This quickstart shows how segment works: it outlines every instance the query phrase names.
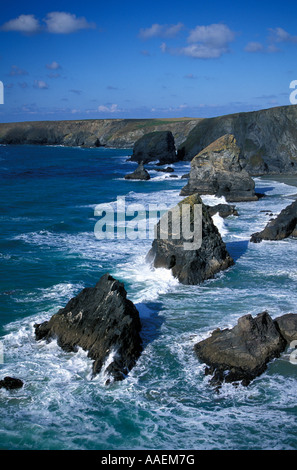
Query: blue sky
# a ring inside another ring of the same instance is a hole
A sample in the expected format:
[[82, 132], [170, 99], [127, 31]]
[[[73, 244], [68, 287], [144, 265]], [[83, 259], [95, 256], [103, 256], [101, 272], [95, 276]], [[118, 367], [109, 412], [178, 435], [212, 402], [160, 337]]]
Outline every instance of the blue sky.
[[273, 1], [218, 1], [206, 2], [197, 0], [140, 2], [136, 1], [65, 1], [37, 2], [28, 0], [8, 2], [1, 5], [0, 33], [0, 79], [4, 85], [4, 104], [0, 106], [0, 122], [64, 119], [123, 118], [208, 117], [243, 111], [248, 111], [290, 104], [290, 82], [297, 79], [297, 39], [296, 8], [291, 0]]

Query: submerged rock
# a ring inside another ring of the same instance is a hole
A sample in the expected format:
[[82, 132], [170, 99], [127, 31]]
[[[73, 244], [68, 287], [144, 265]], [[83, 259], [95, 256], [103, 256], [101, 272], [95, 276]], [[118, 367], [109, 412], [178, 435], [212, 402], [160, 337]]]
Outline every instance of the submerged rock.
[[17, 378], [7, 376], [2, 380], [0, 380], [0, 389], [3, 388], [4, 388], [7, 390], [11, 390], [18, 389], [23, 387], [23, 381]]
[[255, 193], [255, 183], [241, 164], [241, 151], [237, 144], [234, 136], [228, 134], [221, 137], [207, 147], [194, 157], [191, 163], [191, 168], [188, 183], [181, 191], [181, 195], [189, 195], [194, 193], [205, 194], [212, 194], [218, 197], [224, 196], [227, 202], [250, 201], [255, 201], [259, 199]]
[[264, 229], [260, 232], [254, 233], [251, 237], [250, 241], [254, 243], [258, 243], [264, 240], [281, 240], [288, 237], [297, 237], [297, 201], [295, 201], [284, 209], [283, 209], [277, 217], [269, 222]]
[[[203, 203], [199, 195], [195, 194], [184, 199], [175, 207], [161, 218], [156, 227], [157, 232], [157, 236], [152, 243], [152, 247], [147, 255], [146, 260], [151, 263], [156, 268], [162, 268], [171, 269], [173, 276], [177, 278], [182, 284], [198, 284], [208, 279], [212, 278], [219, 272], [228, 268], [235, 263], [227, 251], [226, 246], [206, 207]], [[173, 227], [172, 219], [169, 214], [173, 212], [181, 215], [183, 205], [189, 206], [191, 210], [190, 223], [191, 238], [186, 238], [182, 225], [182, 218], [180, 215], [179, 232], [179, 238], [176, 233], [177, 227]], [[196, 248], [195, 240], [199, 227], [195, 226], [193, 213], [195, 204], [201, 206], [202, 210], [202, 242], [200, 247]], [[168, 233], [164, 233], [167, 229]]]
[[157, 132], [152, 132], [145, 135], [136, 141], [133, 148], [133, 153], [131, 157], [131, 161], [143, 162], [145, 164], [154, 161], [159, 161], [160, 164], [170, 164], [176, 162], [177, 158], [175, 144], [173, 135], [171, 131], [155, 131]]
[[106, 273], [94, 287], [84, 289], [67, 303], [66, 307], [61, 309], [46, 322], [35, 325], [35, 334], [36, 340], [50, 340], [56, 338], [59, 346], [64, 350], [69, 352], [74, 351], [79, 347], [88, 352], [88, 357], [94, 360], [93, 367], [93, 375], [98, 374], [104, 365], [105, 372], [116, 381], [121, 380], [125, 377], [135, 364], [142, 350], [142, 342], [140, 336], [141, 325], [138, 311], [132, 302], [127, 299], [124, 285]]
[[194, 346], [194, 350], [198, 358], [207, 365], [206, 374], [212, 374], [211, 384], [219, 386], [224, 382], [228, 383], [242, 381], [242, 385], [247, 385], [255, 378], [262, 374], [267, 368], [267, 364], [273, 359], [279, 357], [292, 339], [297, 339], [297, 315], [291, 314], [280, 317], [273, 321], [267, 311], [258, 314], [254, 319], [250, 314], [239, 318], [237, 325], [230, 329], [215, 329], [210, 337], [198, 343]]
[[148, 172], [144, 167], [143, 162], [140, 162], [138, 166], [134, 172], [130, 174], [125, 175], [125, 179], [140, 180], [149, 180], [150, 178], [150, 176]]

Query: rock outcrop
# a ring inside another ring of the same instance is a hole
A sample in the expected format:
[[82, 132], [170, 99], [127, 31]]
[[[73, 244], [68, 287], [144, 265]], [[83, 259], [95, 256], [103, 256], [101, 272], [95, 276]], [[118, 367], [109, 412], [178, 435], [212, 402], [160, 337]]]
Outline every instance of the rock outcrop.
[[173, 163], [177, 161], [176, 149], [173, 135], [171, 131], [157, 131], [145, 135], [135, 142], [133, 149], [133, 153], [130, 160], [133, 161], [147, 163], [155, 161], [159, 161], [160, 165]]
[[[211, 217], [201, 199], [199, 195], [195, 194], [184, 199], [168, 213], [163, 215], [157, 225], [157, 236], [152, 243], [152, 247], [146, 257], [147, 261], [153, 264], [154, 268], [162, 268], [171, 269], [173, 276], [177, 278], [181, 283], [190, 285], [199, 284], [208, 279], [212, 278], [219, 272], [228, 268], [235, 263], [229, 254], [217, 228], [214, 224]], [[188, 206], [190, 210], [189, 226], [192, 237], [188, 239], [185, 235], [181, 217], [182, 211], [182, 206]], [[200, 206], [202, 210], [200, 225], [195, 218], [195, 206]], [[178, 227], [172, 223], [170, 212], [178, 214], [179, 220]], [[197, 232], [201, 229], [201, 246], [196, 248], [196, 241], [200, 236]]]
[[141, 325], [138, 311], [132, 302], [127, 299], [124, 285], [108, 274], [104, 274], [95, 287], [83, 289], [77, 296], [73, 298], [48, 321], [35, 325], [35, 334], [36, 340], [50, 340], [56, 338], [59, 346], [64, 350], [69, 352], [74, 351], [79, 347], [88, 352], [88, 357], [94, 360], [93, 365], [93, 375], [97, 374], [104, 368], [104, 372], [115, 381], [123, 380], [135, 364], [142, 350], [142, 342], [140, 336]]
[[233, 205], [225, 204], [221, 203], [213, 206], [206, 205], [208, 211], [211, 216], [212, 216], [218, 213], [222, 218], [226, 218], [230, 216], [237, 216], [239, 215], [237, 210], [235, 206]]
[[190, 160], [215, 140], [226, 134], [234, 134], [242, 153], [242, 166], [253, 176], [266, 174], [297, 173], [297, 105], [290, 105], [251, 112], [245, 112], [200, 120], [190, 133], [185, 141], [178, 149], [179, 159]]
[[130, 174], [125, 175], [125, 179], [134, 180], [149, 180], [150, 178], [150, 176], [148, 172], [144, 167], [143, 162], [140, 162], [138, 166], [134, 172]]
[[23, 387], [23, 381], [17, 378], [7, 376], [2, 380], [0, 380], [0, 389], [3, 388], [4, 388], [7, 390], [13, 390], [18, 389]]
[[187, 185], [181, 190], [181, 195], [189, 195], [197, 192], [201, 195], [206, 194], [212, 194], [219, 197], [223, 195], [228, 202], [249, 201], [259, 200], [255, 193], [255, 184], [253, 180], [246, 171], [242, 168], [241, 161], [241, 151], [233, 135], [228, 134], [221, 137], [207, 147], [194, 157], [191, 163], [191, 167], [189, 179]]
[[95, 147], [102, 146], [114, 148], [123, 148], [132, 149], [136, 141], [144, 135], [156, 131], [171, 131], [174, 137], [176, 145], [181, 145], [190, 132], [200, 119], [190, 118], [174, 118], [170, 119], [101, 119], [58, 121], [44, 121], [12, 123], [0, 123], [0, 144], [27, 144]]
[[263, 230], [259, 232], [252, 234], [250, 242], [258, 243], [264, 240], [281, 240], [285, 238], [292, 237], [297, 237], [297, 201], [295, 201], [284, 209], [283, 209], [277, 217], [269, 222]]
[[[262, 312], [254, 318], [250, 315], [245, 315], [239, 319], [237, 325], [230, 329], [215, 329], [210, 337], [198, 343], [193, 347], [198, 359], [207, 365], [206, 374], [212, 374], [211, 385], [219, 386], [224, 382], [228, 383], [241, 381], [243, 385], [247, 385], [254, 379], [263, 373], [267, 368], [267, 364], [273, 359], [279, 357], [292, 339], [297, 339], [297, 315], [293, 315], [281, 317], [273, 321], [268, 312]], [[288, 333], [284, 332], [289, 329]]]

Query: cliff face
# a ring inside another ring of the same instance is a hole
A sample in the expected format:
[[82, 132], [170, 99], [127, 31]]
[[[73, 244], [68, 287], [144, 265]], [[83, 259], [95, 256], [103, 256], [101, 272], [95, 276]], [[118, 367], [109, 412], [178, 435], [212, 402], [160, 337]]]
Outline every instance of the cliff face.
[[74, 146], [95, 147], [102, 146], [120, 148], [132, 148], [135, 142], [144, 135], [156, 131], [171, 131], [175, 140], [176, 146], [180, 146], [200, 119], [179, 118], [181, 119], [117, 119], [95, 120], [67, 121], [47, 121], [33, 122], [11, 123], [0, 124], [0, 143], [5, 144], [24, 144], [57, 145]]
[[242, 164], [252, 177], [263, 174], [297, 173], [297, 106], [291, 105], [252, 112], [235, 114], [200, 120], [189, 134], [187, 138], [183, 144], [179, 146], [178, 153], [179, 159], [190, 160], [203, 149], [216, 140], [226, 134], [233, 134], [243, 154]]

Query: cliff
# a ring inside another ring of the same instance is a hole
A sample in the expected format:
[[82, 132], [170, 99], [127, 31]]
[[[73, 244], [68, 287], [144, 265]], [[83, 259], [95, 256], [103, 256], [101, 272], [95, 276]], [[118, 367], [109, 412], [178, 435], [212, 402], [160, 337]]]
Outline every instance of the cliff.
[[178, 158], [189, 161], [202, 150], [216, 140], [226, 134], [233, 134], [242, 152], [243, 157], [241, 162], [250, 175], [255, 176], [266, 174], [293, 173], [297, 173], [297, 106], [290, 105], [252, 112], [240, 113], [201, 120], [197, 124], [191, 131], [184, 143], [179, 146], [178, 151]]
[[200, 119], [182, 118], [174, 119], [105, 119], [62, 121], [46, 121], [11, 123], [0, 123], [0, 144], [26, 144], [55, 145], [97, 147], [102, 146], [118, 148], [132, 148], [135, 142], [140, 138], [146, 134], [157, 131], [171, 131], [175, 140], [176, 146], [181, 145], [189, 133]]

